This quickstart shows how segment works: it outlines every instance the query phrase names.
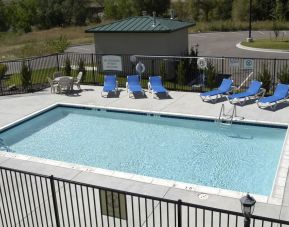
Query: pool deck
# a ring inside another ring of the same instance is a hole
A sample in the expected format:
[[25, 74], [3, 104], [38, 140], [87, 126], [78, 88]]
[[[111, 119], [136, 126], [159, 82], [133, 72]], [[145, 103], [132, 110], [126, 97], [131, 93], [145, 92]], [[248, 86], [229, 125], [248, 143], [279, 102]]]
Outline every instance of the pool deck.
[[[241, 193], [234, 193], [230, 197], [230, 191], [226, 190], [213, 189], [199, 186], [188, 187], [184, 190], [184, 185], [171, 181], [162, 180], [111, 171], [103, 171], [99, 169], [52, 161], [42, 160], [38, 158], [24, 156], [0, 152], [0, 166], [19, 169], [49, 175], [53, 175], [63, 178], [113, 188], [176, 200], [181, 199], [186, 202], [236, 211], [240, 212], [240, 203], [238, 197], [245, 195]], [[49, 89], [37, 93], [8, 96], [0, 96], [0, 128], [22, 118], [42, 109], [57, 103], [77, 104], [111, 108], [120, 108], [134, 110], [162, 112], [173, 114], [180, 114], [194, 116], [205, 116], [213, 118], [217, 118], [223, 103], [227, 112], [233, 107], [229, 102], [224, 99], [216, 104], [202, 102], [198, 94], [199, 93], [170, 91], [170, 98], [153, 99], [151, 95], [147, 91], [145, 97], [129, 98], [124, 88], [122, 88], [118, 97], [114, 97], [104, 98], [100, 95], [102, 87], [90, 86], [82, 86], [83, 91], [78, 94], [68, 95], [51, 94]], [[266, 202], [261, 198], [256, 197], [257, 202], [254, 214], [262, 216], [270, 217], [289, 221], [289, 178], [288, 174], [289, 158], [289, 141], [288, 138], [284, 144], [285, 148], [282, 160], [280, 160], [281, 170], [280, 175], [275, 184], [281, 187], [273, 189], [275, 197]], [[289, 103], [280, 104], [276, 111], [259, 109], [255, 103], [252, 102], [244, 106], [237, 106], [237, 115], [248, 121], [257, 122], [281, 124], [289, 124]], [[205, 193], [209, 195], [207, 200], [202, 200], [198, 197], [200, 193]]]

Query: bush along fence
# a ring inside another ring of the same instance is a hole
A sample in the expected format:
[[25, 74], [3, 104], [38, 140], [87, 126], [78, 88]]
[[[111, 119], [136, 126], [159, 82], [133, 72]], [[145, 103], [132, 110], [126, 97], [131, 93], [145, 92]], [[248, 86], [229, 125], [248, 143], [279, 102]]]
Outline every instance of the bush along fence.
[[[244, 218], [242, 213], [227, 210], [208, 207], [184, 202], [180, 200], [172, 200], [97, 186], [39, 174], [7, 168], [0, 167], [0, 225], [4, 227], [22, 226], [35, 227], [47, 227], [51, 226], [56, 227], [84, 227], [88, 226], [111, 227], [136, 227], [134, 226], [159, 227], [204, 227], [208, 226], [213, 227], [240, 227], [244, 226]], [[270, 218], [252, 215], [251, 220], [252, 226], [257, 227], [264, 227], [268, 226], [275, 227], [281, 226], [288, 227], [289, 222]]]
[[[0, 95], [32, 92], [41, 90], [49, 86], [47, 77], [52, 78], [55, 71], [62, 71], [63, 75], [76, 77], [79, 70], [84, 72], [82, 84], [98, 85], [103, 86], [104, 74], [116, 74], [118, 78], [119, 86], [124, 88], [126, 80], [126, 76], [132, 74], [138, 74], [136, 70], [136, 65], [140, 62], [144, 64], [145, 70], [141, 75], [141, 81], [143, 88], [147, 88], [148, 77], [152, 75], [160, 75], [166, 88], [170, 90], [185, 91], [192, 91], [201, 92], [218, 86], [223, 78], [230, 78], [234, 80], [234, 85], [243, 89], [247, 88], [251, 80], [256, 79], [261, 80], [268, 93], [272, 93], [275, 87], [278, 82], [289, 83], [289, 59], [246, 58], [224, 57], [202, 57], [186, 56], [188, 57], [166, 56], [120, 55], [107, 55], [67, 53], [63, 54], [56, 54], [27, 59], [11, 61], [0, 62]], [[252, 71], [252, 76], [245, 80]]]

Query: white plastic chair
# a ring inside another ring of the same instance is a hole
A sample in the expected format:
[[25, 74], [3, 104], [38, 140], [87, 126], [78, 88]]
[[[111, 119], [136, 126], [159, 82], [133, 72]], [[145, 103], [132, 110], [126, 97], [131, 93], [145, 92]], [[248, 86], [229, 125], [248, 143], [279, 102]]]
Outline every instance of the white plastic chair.
[[79, 72], [77, 76], [77, 79], [73, 84], [77, 86], [79, 90], [81, 89], [80, 84], [83, 74], [83, 72]]
[[58, 72], [54, 72], [53, 75], [53, 79], [56, 79], [58, 77], [62, 77], [63, 76], [62, 72], [56, 71]]
[[49, 83], [51, 87], [51, 93], [55, 93], [56, 89], [58, 89], [58, 84], [54, 84], [53, 80], [51, 78], [47, 77]]

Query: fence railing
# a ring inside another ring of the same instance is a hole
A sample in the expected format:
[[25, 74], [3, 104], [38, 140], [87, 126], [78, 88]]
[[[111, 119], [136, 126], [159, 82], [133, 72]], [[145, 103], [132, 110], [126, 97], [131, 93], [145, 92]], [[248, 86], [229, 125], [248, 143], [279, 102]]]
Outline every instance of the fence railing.
[[[8, 66], [8, 70], [2, 78], [0, 77], [0, 95], [31, 92], [40, 90], [49, 87], [47, 76], [52, 78], [54, 71], [61, 71], [65, 74], [65, 68], [66, 60], [69, 59], [71, 67], [71, 76], [76, 77], [80, 60], [84, 62], [86, 71], [82, 81], [83, 84], [99, 85], [103, 85], [104, 75], [112, 73], [118, 75], [119, 87], [125, 87], [126, 76], [130, 74], [137, 74], [135, 68], [136, 63], [140, 61], [145, 65], [146, 69], [141, 78], [142, 86], [146, 89], [149, 75], [160, 75], [166, 88], [170, 90], [187, 91], [201, 91], [206, 90], [218, 85], [223, 78], [231, 77], [234, 81], [234, 85], [238, 87], [252, 71], [253, 73], [252, 79], [244, 83], [242, 88], [245, 89], [253, 79], [259, 79], [266, 68], [270, 76], [270, 84], [267, 86], [272, 92], [278, 82], [278, 76], [288, 65], [289, 59], [246, 58], [226, 57], [204, 57], [208, 65], [212, 66], [209, 72], [203, 70], [198, 67], [197, 62], [198, 57], [154, 56], [135, 55], [135, 61], [131, 61], [131, 55], [122, 55], [122, 71], [118, 72], [108, 71], [102, 71], [102, 55], [92, 54], [64, 53], [66, 54], [56, 54], [27, 59], [24, 59], [12, 61], [0, 62], [0, 64], [4, 64]], [[32, 72], [31, 79], [25, 82], [22, 75], [21, 70], [23, 62], [29, 66]], [[206, 80], [200, 87], [200, 79], [204, 76]], [[215, 77], [209, 77], [213, 74], [218, 75]]]
[[[49, 226], [62, 227], [101, 226], [99, 227], [134, 226], [156, 226], [161, 227], [165, 226], [186, 227], [192, 226], [197, 227], [218, 227], [243, 226], [244, 219], [241, 213], [183, 202], [134, 193], [77, 182], [44, 175], [27, 172], [8, 168], [0, 167], [0, 225], [4, 227], [20, 226], [35, 227], [44, 227]], [[269, 227], [289, 226], [289, 222], [280, 220], [257, 216], [252, 216], [252, 223], [254, 227]]]

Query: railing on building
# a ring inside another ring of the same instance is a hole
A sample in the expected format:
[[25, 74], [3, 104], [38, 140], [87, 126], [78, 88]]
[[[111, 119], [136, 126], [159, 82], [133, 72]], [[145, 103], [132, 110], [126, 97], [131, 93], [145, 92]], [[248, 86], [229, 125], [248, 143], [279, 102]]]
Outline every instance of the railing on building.
[[[11, 61], [0, 62], [0, 64], [7, 64], [8, 70], [2, 79], [0, 75], [0, 95], [32, 92], [41, 90], [49, 86], [47, 77], [52, 77], [54, 71], [62, 71], [65, 75], [65, 62], [67, 58], [70, 60], [71, 68], [71, 76], [76, 77], [80, 60], [83, 60], [86, 68], [86, 72], [82, 82], [83, 84], [98, 85], [103, 85], [104, 75], [112, 73], [117, 74], [120, 87], [125, 87], [126, 76], [130, 74], [137, 74], [135, 68], [136, 63], [140, 62], [144, 63], [146, 70], [142, 77], [142, 87], [147, 88], [148, 77], [152, 75], [161, 75], [165, 87], [170, 90], [187, 91], [202, 91], [212, 88], [208, 83], [203, 86], [195, 86], [199, 77], [207, 73], [197, 67], [197, 57], [156, 56], [151, 56], [135, 55], [136, 62], [131, 61], [131, 55], [122, 55], [122, 62], [123, 70], [120, 72], [108, 72], [102, 70], [102, 55], [92, 54], [64, 53], [66, 54], [55, 54], [27, 59], [23, 59]], [[218, 74], [217, 81], [218, 84], [224, 77], [231, 77], [234, 81], [234, 85], [238, 87], [251, 72], [253, 72], [251, 79], [258, 79], [266, 68], [271, 76], [271, 83], [270, 87], [272, 92], [278, 82], [278, 74], [289, 64], [289, 59], [246, 58], [226, 57], [215, 57], [205, 56], [207, 63], [213, 66], [214, 70]], [[31, 68], [32, 74], [32, 78], [30, 84], [24, 84], [22, 80], [21, 68], [24, 61]], [[243, 90], [247, 87], [250, 81], [243, 84]]]
[[[199, 227], [234, 227], [243, 226], [244, 219], [242, 213], [193, 204], [187, 203], [180, 200], [173, 200], [140, 194], [92, 185], [34, 173], [7, 168], [0, 167], [0, 225], [4, 227], [20, 226], [35, 227], [46, 227], [50, 226], [61, 227], [71, 227], [92, 226], [109, 227], [124, 226], [128, 227], [133, 226], [156, 226], [160, 227], [164, 226], [187, 227], [192, 226]], [[252, 216], [252, 225], [255, 227], [274, 227], [289, 226], [289, 222], [280, 220], [257, 216]]]

